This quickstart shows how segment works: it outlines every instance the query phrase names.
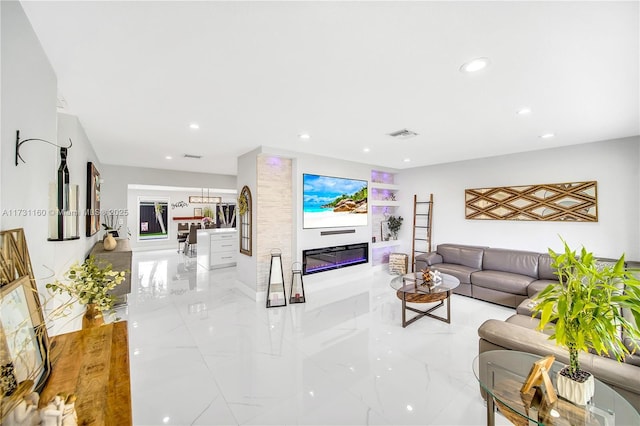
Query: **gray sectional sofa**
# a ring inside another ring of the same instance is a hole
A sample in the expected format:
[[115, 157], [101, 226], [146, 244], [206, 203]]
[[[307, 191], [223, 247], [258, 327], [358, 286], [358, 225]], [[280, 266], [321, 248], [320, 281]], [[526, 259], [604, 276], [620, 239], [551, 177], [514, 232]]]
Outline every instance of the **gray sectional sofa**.
[[417, 256], [416, 261], [416, 272], [427, 267], [452, 275], [460, 280], [460, 286], [453, 291], [455, 293], [515, 308], [525, 300], [538, 292], [557, 279], [551, 267], [551, 257], [546, 253], [454, 244], [440, 244], [435, 251]]
[[[557, 361], [569, 363], [569, 356], [567, 351], [548, 338], [551, 331], [541, 332], [537, 330], [538, 319], [532, 317], [532, 297], [552, 282], [557, 282], [557, 278], [551, 265], [551, 257], [545, 253], [452, 244], [440, 244], [434, 252], [416, 256], [416, 271], [428, 267], [457, 277], [461, 284], [454, 292], [467, 296], [515, 308], [516, 312], [505, 321], [493, 319], [486, 320], [478, 329], [480, 353], [492, 350], [516, 350], [545, 356], [551, 354], [555, 355]], [[613, 388], [640, 411], [640, 354], [631, 355], [622, 363], [608, 357], [585, 353], [580, 353], [581, 366], [603, 382]], [[635, 346], [626, 336], [621, 336], [630, 350]], [[632, 316], [624, 314], [627, 319], [633, 320]], [[640, 265], [635, 264], [631, 267], [638, 268]]]

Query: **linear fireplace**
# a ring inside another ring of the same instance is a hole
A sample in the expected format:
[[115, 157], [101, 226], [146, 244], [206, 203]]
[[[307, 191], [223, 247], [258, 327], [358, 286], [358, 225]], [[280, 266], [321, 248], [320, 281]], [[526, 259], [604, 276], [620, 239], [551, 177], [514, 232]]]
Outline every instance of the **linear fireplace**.
[[353, 244], [304, 250], [302, 255], [303, 263], [303, 275], [311, 274], [360, 264], [364, 263], [368, 263], [368, 243]]

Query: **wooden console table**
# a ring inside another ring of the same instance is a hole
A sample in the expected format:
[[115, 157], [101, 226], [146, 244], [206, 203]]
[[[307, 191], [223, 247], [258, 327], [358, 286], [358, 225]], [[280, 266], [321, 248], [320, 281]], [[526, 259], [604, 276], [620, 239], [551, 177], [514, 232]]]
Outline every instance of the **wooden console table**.
[[109, 293], [118, 297], [116, 304], [126, 303], [127, 299], [127, 295], [131, 292], [132, 250], [128, 239], [117, 239], [117, 245], [115, 249], [110, 251], [104, 250], [103, 242], [100, 241], [95, 244], [90, 253], [90, 256], [94, 256], [97, 261], [107, 262], [111, 264], [114, 271], [126, 271], [125, 279], [114, 289]]
[[48, 381], [40, 396], [40, 406], [43, 407], [60, 392], [66, 395], [73, 393], [78, 397], [75, 404], [79, 425], [112, 426], [123, 426], [132, 425], [132, 413], [130, 383], [127, 321], [122, 321], [53, 337], [51, 340], [50, 355], [52, 363], [52, 371]]

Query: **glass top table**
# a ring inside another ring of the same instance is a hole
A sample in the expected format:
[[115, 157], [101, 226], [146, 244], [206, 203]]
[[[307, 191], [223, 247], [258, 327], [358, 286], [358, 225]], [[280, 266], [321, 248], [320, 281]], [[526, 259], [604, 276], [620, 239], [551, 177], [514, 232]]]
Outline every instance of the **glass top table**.
[[[402, 324], [403, 328], [421, 318], [426, 316], [450, 323], [451, 314], [450, 309], [450, 301], [451, 291], [459, 286], [459, 280], [453, 276], [448, 274], [441, 274], [441, 281], [429, 285], [423, 281], [422, 272], [417, 272], [394, 277], [391, 281], [390, 285], [396, 292], [397, 297], [402, 301]], [[438, 303], [438, 304], [426, 310], [420, 310], [411, 306], [407, 306], [407, 303]], [[447, 313], [446, 317], [435, 315], [432, 312], [440, 307], [446, 302]], [[416, 312], [418, 315], [408, 320], [406, 318], [406, 311]]]
[[[543, 400], [539, 405], [534, 403], [535, 388], [526, 393], [519, 392], [530, 372], [532, 365], [543, 357], [533, 354], [507, 350], [498, 350], [481, 353], [473, 360], [473, 371], [483, 391], [487, 393], [487, 426], [495, 426], [495, 406], [497, 406], [505, 417], [516, 425], [580, 425], [589, 426], [640, 425], [640, 415], [630, 403], [614, 390], [595, 378], [595, 392], [591, 401], [585, 406], [578, 406], [560, 397], [552, 405]], [[549, 372], [555, 389], [556, 387], [556, 375], [565, 365], [555, 360]]]

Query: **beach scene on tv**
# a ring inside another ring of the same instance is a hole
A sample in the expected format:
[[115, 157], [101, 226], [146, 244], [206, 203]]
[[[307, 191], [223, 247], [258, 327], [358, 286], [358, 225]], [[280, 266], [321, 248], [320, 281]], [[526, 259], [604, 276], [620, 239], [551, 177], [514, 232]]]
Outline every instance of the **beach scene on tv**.
[[355, 226], [367, 226], [367, 181], [335, 177], [307, 174], [303, 174], [303, 228], [321, 228]]

